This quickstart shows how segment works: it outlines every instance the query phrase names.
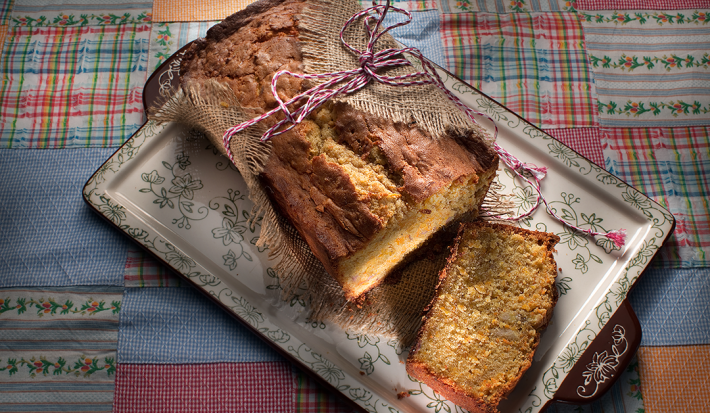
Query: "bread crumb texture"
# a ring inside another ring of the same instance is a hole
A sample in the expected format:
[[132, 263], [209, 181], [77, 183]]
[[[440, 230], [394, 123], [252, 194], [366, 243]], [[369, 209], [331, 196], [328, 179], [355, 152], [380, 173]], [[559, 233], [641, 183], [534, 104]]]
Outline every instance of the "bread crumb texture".
[[437, 295], [423, 327], [408, 363], [424, 366], [427, 374], [418, 378], [426, 383], [439, 382], [475, 400], [477, 404], [495, 408], [513, 387], [530, 364], [542, 330], [548, 322], [557, 298], [554, 281], [557, 273], [552, 248], [559, 239], [556, 235], [529, 231], [502, 225], [478, 223], [462, 227], [455, 255], [445, 270], [445, 277], [438, 288]]

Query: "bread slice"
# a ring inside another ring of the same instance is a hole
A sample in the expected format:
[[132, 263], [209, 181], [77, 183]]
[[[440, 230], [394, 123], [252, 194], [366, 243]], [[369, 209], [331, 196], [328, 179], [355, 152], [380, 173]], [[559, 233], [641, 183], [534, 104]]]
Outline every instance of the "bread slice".
[[[485, 133], [479, 128], [462, 130], [451, 128], [443, 137], [435, 137], [415, 124], [397, 123], [356, 109], [347, 104], [330, 102], [289, 132], [272, 139], [272, 152], [263, 169], [261, 178], [278, 211], [287, 217], [328, 272], [340, 283], [347, 299], [354, 300], [379, 284], [402, 260], [442, 227], [464, 215], [476, 215], [497, 170], [499, 157], [486, 142]], [[299, 17], [307, 3], [296, 0], [267, 0], [257, 2], [214, 27], [185, 54], [181, 68], [183, 83], [197, 88], [208, 79], [213, 79], [231, 87], [241, 104], [255, 115], [272, 109], [276, 104], [269, 88], [274, 72], [284, 69], [302, 73], [304, 65], [300, 47]], [[308, 87], [297, 78], [284, 77], [278, 84], [278, 93], [290, 98]]]
[[552, 254], [559, 237], [553, 234], [531, 231], [506, 225], [477, 222], [462, 225], [453, 247], [447, 266], [442, 271], [435, 296], [407, 360], [406, 369], [411, 376], [423, 382], [446, 398], [472, 412], [496, 413], [499, 402], [509, 394], [531, 364], [541, 333], [549, 321], [558, 296], [555, 281], [557, 273], [556, 263]]

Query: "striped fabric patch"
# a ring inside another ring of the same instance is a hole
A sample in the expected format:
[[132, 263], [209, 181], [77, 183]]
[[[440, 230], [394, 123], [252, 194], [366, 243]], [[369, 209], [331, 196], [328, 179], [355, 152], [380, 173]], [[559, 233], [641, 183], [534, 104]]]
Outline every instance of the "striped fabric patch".
[[581, 13], [590, 63], [596, 83], [600, 124], [606, 126], [641, 127], [656, 126], [661, 127], [703, 125], [710, 123], [710, 26], [710, 10], [685, 10], [676, 12], [642, 11], [606, 11]]
[[680, 10], [702, 8], [710, 8], [710, 0], [576, 0], [576, 10]]
[[0, 25], [7, 25], [9, 20], [9, 16], [13, 6], [14, 2], [14, 0], [0, 0]]
[[676, 128], [602, 128], [601, 131], [607, 170], [623, 179], [669, 209], [676, 219], [676, 230], [661, 252], [661, 265], [675, 267], [701, 267], [710, 265], [710, 177], [707, 173], [710, 168], [710, 127]]
[[10, 19], [10, 24], [15, 26], [42, 27], [52, 26], [57, 27], [64, 27], [94, 25], [104, 25], [148, 23], [152, 20], [152, 1], [118, 0], [72, 0], [71, 2], [26, 0], [13, 0], [14, 4]]
[[[281, 355], [267, 345], [249, 330], [203, 295], [191, 287], [181, 288], [126, 288], [120, 323], [120, 331], [118, 347], [118, 362], [123, 363], [155, 363], [160, 364], [183, 363], [252, 362], [283, 361]], [[250, 314], [245, 310], [243, 317], [260, 317], [257, 313]]]
[[0, 256], [0, 287], [92, 285], [123, 285], [126, 255], [130, 242], [125, 236], [102, 220], [83, 201], [81, 194], [86, 181], [113, 153], [112, 149], [95, 148], [74, 150], [46, 150], [40, 151], [0, 149]]
[[710, 344], [710, 306], [708, 302], [710, 295], [710, 268], [682, 269], [665, 269], [653, 268], [645, 271], [629, 295], [629, 300], [640, 321], [643, 333], [641, 346], [674, 346]]
[[182, 365], [159, 365], [119, 364], [117, 369], [114, 405], [114, 413], [131, 412], [162, 412], [169, 413], [220, 412], [251, 413], [256, 412], [293, 413], [294, 380], [290, 364], [286, 362], [265, 362], [263, 363], [225, 363]]
[[119, 313], [122, 299], [121, 288], [87, 287], [45, 289], [0, 289], [0, 401], [0, 411], [20, 411], [24, 412], [47, 411], [50, 405], [53, 412], [112, 412], [112, 407], [116, 361], [116, 347]]
[[528, 12], [555, 11], [575, 11], [575, 0], [441, 0], [441, 8], [444, 13], [486, 12], [499, 13]]
[[576, 128], [574, 129], [547, 129], [545, 132], [557, 139], [591, 161], [600, 166], [604, 167], [604, 157], [601, 143], [601, 139], [598, 128]]
[[219, 21], [212, 21], [210, 22], [172, 23], [153, 23], [151, 32], [148, 68], [149, 72], [154, 72], [160, 65], [177, 51], [188, 43], [198, 38], [205, 36], [208, 29]]
[[181, 279], [157, 260], [148, 254], [141, 251], [128, 251], [125, 270], [125, 287], [179, 287], [181, 284]]
[[4, 45], [4, 41], [7, 34], [8, 30], [9, 29], [7, 25], [0, 25], [0, 54]]
[[479, 13], [442, 14], [441, 28], [444, 50], [449, 70], [539, 127], [547, 128], [591, 127], [596, 125], [596, 105], [594, 86], [588, 67], [581, 26], [575, 14], [558, 12], [544, 13], [519, 13], [501, 14]]
[[12, 28], [5, 40], [3, 53], [0, 57], [0, 70], [3, 80], [0, 90], [0, 148], [46, 148], [109, 147], [121, 145], [143, 122], [142, 90], [146, 79], [150, 25], [127, 24], [118, 26], [90, 26], [74, 28]]
[[158, 22], [193, 22], [200, 21], [221, 20], [240, 10], [245, 8], [255, 0], [214, 0], [207, 2], [200, 0], [153, 0], [153, 21]]
[[708, 411], [708, 400], [710, 400], [710, 388], [707, 384], [707, 379], [710, 375], [710, 344], [700, 346], [656, 347], [640, 347], [638, 355], [643, 386], [644, 401], [648, 412], [704, 413]]
[[294, 369], [296, 388], [294, 393], [295, 413], [347, 413], [360, 411], [360, 409], [353, 408], [351, 403], [344, 400], [344, 396], [333, 393], [320, 385], [308, 376], [301, 372]]

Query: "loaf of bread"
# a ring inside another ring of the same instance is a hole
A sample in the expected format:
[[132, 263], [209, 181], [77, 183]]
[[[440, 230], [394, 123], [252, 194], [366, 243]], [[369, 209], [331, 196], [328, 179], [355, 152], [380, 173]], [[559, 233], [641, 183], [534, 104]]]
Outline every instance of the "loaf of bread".
[[[406, 257], [443, 226], [467, 214], [475, 216], [495, 175], [498, 165], [498, 157], [485, 140], [484, 131], [474, 128], [449, 128], [445, 136], [435, 137], [414, 122], [407, 124], [385, 119], [357, 109], [346, 103], [328, 102], [289, 132], [272, 138], [272, 152], [264, 166], [261, 178], [275, 206], [293, 225], [328, 272], [340, 283], [347, 299], [355, 299], [378, 284]], [[271, 77], [279, 70], [303, 72], [304, 65], [301, 51], [299, 17], [309, 2], [296, 0], [262, 0], [233, 15], [211, 29], [205, 38], [194, 42], [183, 58], [181, 69], [182, 83], [198, 89], [208, 79], [218, 80], [233, 90], [243, 108], [251, 116], [263, 113], [277, 106], [270, 88]], [[294, 77], [284, 76], [279, 79], [277, 91], [285, 100], [307, 89], [308, 83]], [[278, 119], [266, 119], [265, 124], [273, 125]]]
[[557, 271], [552, 251], [559, 239], [556, 235], [504, 225], [477, 222], [462, 225], [453, 247], [447, 266], [442, 271], [436, 293], [407, 360], [406, 369], [411, 376], [426, 384], [446, 398], [472, 412], [495, 413], [500, 401], [508, 395], [531, 364], [541, 333], [550, 319], [558, 295], [555, 283]]

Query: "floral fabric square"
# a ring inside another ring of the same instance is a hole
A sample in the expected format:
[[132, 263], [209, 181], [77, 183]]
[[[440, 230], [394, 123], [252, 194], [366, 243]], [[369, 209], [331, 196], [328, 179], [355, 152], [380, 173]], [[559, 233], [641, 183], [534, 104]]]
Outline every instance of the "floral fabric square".
[[691, 9], [679, 11], [615, 11], [581, 12], [590, 65], [593, 72], [597, 90], [600, 125], [618, 127], [656, 127], [705, 125], [710, 123], [710, 10]]
[[35, 288], [0, 289], [0, 335], [3, 343], [0, 347], [0, 398], [3, 408], [15, 411], [45, 411], [50, 404], [55, 411], [78, 411], [111, 412], [116, 368], [116, 351], [118, 331], [118, 320], [122, 302], [122, 287], [95, 287]]
[[37, 1], [33, 0], [8, 0], [14, 3], [8, 22], [11, 26], [44, 27], [63, 27], [97, 25], [133, 24], [150, 22], [152, 18], [152, 2], [145, 0], [141, 1], [125, 0], [73, 0], [69, 2], [54, 0]]

